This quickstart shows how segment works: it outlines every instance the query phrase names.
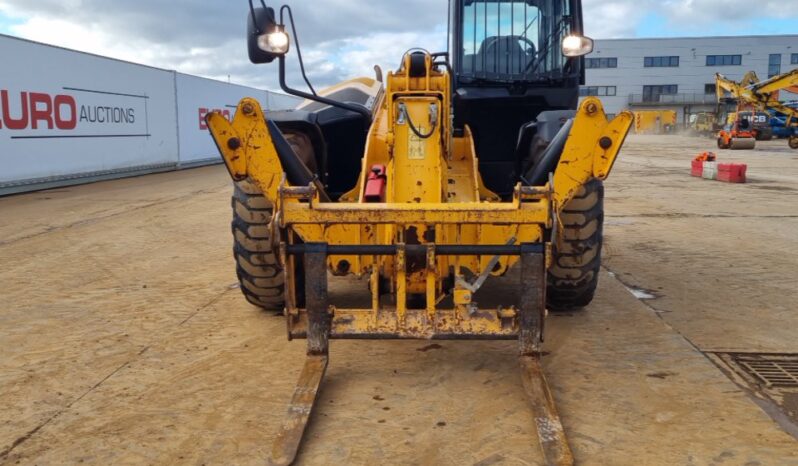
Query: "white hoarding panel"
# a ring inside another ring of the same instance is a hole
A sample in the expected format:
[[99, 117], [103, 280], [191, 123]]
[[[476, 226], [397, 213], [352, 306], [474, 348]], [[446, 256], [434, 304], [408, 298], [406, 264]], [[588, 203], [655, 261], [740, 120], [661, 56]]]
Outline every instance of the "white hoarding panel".
[[177, 73], [176, 82], [178, 109], [178, 123], [180, 155], [180, 165], [193, 164], [221, 160], [219, 153], [207, 129], [204, 116], [209, 112], [218, 111], [232, 119], [239, 102], [244, 97], [255, 97], [266, 110], [294, 108], [301, 100], [290, 96], [188, 75]]
[[219, 153], [210, 135], [205, 122], [205, 115], [212, 111], [220, 111], [231, 121], [240, 100], [245, 97], [253, 97], [261, 100], [262, 91], [250, 88], [178, 73], [176, 77], [178, 112], [178, 124], [180, 155], [179, 160], [182, 165], [214, 160], [221, 162]]
[[174, 93], [174, 73], [35, 43], [0, 35], [0, 56], [5, 57], [5, 64], [0, 70], [0, 185], [27, 180], [66, 177], [89, 173], [109, 172], [140, 167], [169, 165], [177, 163], [176, 116]]

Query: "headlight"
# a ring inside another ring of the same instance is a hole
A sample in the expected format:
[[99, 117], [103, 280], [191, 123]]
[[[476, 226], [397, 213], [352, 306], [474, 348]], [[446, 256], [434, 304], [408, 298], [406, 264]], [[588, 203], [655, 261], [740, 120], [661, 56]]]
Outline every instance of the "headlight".
[[565, 57], [577, 57], [589, 54], [593, 51], [594, 43], [592, 39], [584, 36], [570, 35], [564, 38], [562, 42], [562, 52]]
[[289, 36], [283, 31], [276, 31], [258, 36], [258, 46], [261, 50], [278, 55], [282, 55], [288, 52], [289, 46]]

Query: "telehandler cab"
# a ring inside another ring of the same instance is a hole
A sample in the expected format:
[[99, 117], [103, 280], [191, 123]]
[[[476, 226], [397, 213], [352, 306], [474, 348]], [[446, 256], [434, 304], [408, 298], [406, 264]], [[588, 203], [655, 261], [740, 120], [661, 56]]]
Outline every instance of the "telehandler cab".
[[[608, 175], [634, 119], [627, 111], [608, 121], [599, 100], [590, 96], [578, 105], [579, 84], [584, 82], [583, 56], [592, 51], [592, 40], [583, 35], [581, 0], [451, 0], [449, 10], [450, 50], [439, 54], [411, 48], [401, 58], [399, 69], [384, 76], [378, 68], [376, 79], [358, 78], [316, 93], [305, 76], [291, 9], [249, 6], [248, 41], [250, 60], [256, 64], [278, 60], [280, 84], [285, 92], [307, 99], [293, 111], [264, 113], [256, 99], [243, 98], [231, 122], [216, 112], [207, 116], [208, 126], [236, 186], [233, 202], [234, 251], [242, 291], [253, 304], [284, 311], [289, 338], [307, 338], [307, 357], [283, 427], [273, 445], [271, 463], [290, 464], [295, 458], [328, 363], [328, 339], [517, 339], [523, 383], [531, 404], [546, 464], [572, 464], [573, 458], [540, 364], [545, 311], [583, 307], [591, 301], [597, 284], [601, 252], [603, 212], [603, 181]], [[367, 280], [371, 306], [357, 309], [337, 307], [328, 293], [328, 271], [334, 275], [354, 274]], [[515, 264], [520, 270], [514, 300], [489, 309], [478, 306], [479, 289], [490, 276], [502, 276]], [[286, 56], [291, 43], [296, 50], [308, 91], [295, 90], [286, 84]]]

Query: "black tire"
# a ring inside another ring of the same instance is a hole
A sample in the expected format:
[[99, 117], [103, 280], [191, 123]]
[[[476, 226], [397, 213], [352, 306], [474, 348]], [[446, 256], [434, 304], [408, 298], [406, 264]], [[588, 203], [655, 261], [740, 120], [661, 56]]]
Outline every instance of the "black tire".
[[760, 141], [767, 141], [772, 140], [773, 136], [772, 130], [768, 129], [763, 129], [765, 130], [757, 130], [755, 133], [755, 140]]
[[798, 149], [798, 136], [793, 136], [789, 138], [788, 144], [790, 148], [794, 149]]
[[272, 206], [253, 182], [248, 179], [234, 184], [234, 191], [232, 199], [232, 208], [233, 212], [232, 229], [234, 240], [233, 252], [236, 263], [236, 272], [241, 290], [248, 302], [267, 310], [283, 311], [284, 305], [284, 277], [272, 247], [269, 225], [272, 215]]
[[548, 272], [547, 283], [547, 308], [553, 311], [566, 311], [581, 308], [588, 305], [593, 299], [597, 286], [601, 263], [601, 253], [603, 237], [603, 203], [604, 193], [603, 182], [592, 178], [565, 207], [560, 216], [562, 223], [562, 239], [558, 248], [555, 242], [553, 262]]

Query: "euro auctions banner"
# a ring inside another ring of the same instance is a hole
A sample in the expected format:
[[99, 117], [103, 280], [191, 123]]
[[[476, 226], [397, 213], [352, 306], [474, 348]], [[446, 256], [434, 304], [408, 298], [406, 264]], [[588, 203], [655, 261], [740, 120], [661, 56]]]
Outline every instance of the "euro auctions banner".
[[23, 91], [0, 89], [0, 129], [6, 129], [10, 139], [49, 139], [127, 137], [149, 137], [147, 99], [146, 95], [132, 95], [94, 89], [64, 87], [57, 90], [58, 94], [31, 90]]
[[178, 151], [176, 130], [175, 79], [171, 72], [43, 45], [0, 35], [0, 53], [6, 64], [0, 68], [0, 184], [14, 181], [53, 178], [177, 163]]

